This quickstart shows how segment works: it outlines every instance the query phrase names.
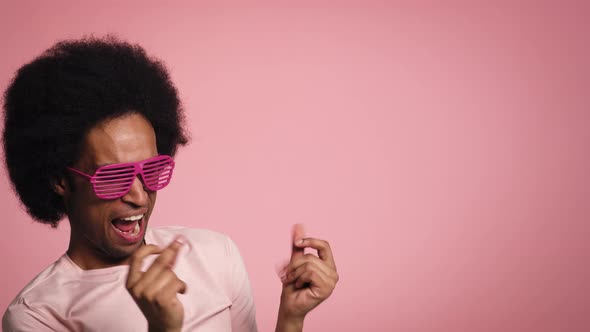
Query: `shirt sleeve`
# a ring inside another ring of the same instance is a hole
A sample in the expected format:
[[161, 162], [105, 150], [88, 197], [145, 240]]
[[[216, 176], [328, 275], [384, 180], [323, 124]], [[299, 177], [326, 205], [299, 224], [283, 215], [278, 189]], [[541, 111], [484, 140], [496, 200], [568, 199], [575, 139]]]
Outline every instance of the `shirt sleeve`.
[[228, 237], [228, 242], [227, 247], [230, 265], [229, 277], [226, 281], [232, 303], [230, 310], [231, 315], [232, 329], [233, 332], [258, 332], [257, 327], [255, 314], [255, 306], [248, 275], [241, 255], [235, 243]]
[[19, 303], [10, 306], [5, 313], [2, 320], [2, 330], [5, 332], [30, 332], [37, 331], [41, 332], [48, 331], [57, 331], [49, 325], [48, 319], [43, 314], [23, 303]]

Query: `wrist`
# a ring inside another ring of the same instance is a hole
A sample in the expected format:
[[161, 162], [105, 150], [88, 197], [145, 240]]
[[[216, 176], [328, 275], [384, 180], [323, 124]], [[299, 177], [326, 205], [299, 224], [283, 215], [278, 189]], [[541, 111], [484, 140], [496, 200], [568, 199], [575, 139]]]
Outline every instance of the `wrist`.
[[291, 315], [285, 312], [280, 307], [277, 320], [277, 324], [275, 332], [300, 332], [303, 330], [304, 316], [299, 317]]
[[169, 328], [155, 327], [152, 325], [148, 325], [148, 332], [181, 332], [181, 328]]

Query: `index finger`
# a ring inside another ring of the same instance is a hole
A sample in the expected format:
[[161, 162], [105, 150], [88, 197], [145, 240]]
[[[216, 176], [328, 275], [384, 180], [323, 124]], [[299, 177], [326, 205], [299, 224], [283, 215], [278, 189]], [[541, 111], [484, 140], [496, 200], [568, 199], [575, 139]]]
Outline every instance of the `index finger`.
[[336, 267], [332, 251], [330, 245], [327, 241], [322, 240], [313, 238], [305, 238], [302, 243], [295, 243], [295, 245], [301, 248], [302, 251], [305, 247], [310, 247], [317, 250], [319, 258], [328, 264], [328, 265], [336, 270]]
[[130, 265], [128, 274], [127, 279], [127, 287], [130, 288], [138, 281], [142, 274], [141, 267], [144, 258], [149, 255], [161, 253], [164, 249], [154, 245], [149, 244], [141, 247], [133, 254], [130, 260]]
[[159, 275], [162, 270], [167, 269], [172, 269], [178, 255], [182, 243], [180, 239], [176, 238], [172, 243], [165, 248], [147, 270], [144, 274], [143, 278], [151, 279], [151, 277]]
[[304, 248], [300, 248], [295, 245], [296, 243], [304, 238], [304, 229], [303, 224], [295, 224], [292, 229], [292, 247], [291, 262], [295, 259], [304, 255]]

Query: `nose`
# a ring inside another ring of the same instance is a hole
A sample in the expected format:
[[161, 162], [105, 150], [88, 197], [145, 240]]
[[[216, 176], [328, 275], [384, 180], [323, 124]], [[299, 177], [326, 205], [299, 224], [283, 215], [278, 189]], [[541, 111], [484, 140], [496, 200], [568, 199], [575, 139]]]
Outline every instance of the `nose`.
[[132, 184], [130, 189], [121, 199], [125, 202], [136, 207], [142, 207], [148, 205], [148, 193], [138, 175]]

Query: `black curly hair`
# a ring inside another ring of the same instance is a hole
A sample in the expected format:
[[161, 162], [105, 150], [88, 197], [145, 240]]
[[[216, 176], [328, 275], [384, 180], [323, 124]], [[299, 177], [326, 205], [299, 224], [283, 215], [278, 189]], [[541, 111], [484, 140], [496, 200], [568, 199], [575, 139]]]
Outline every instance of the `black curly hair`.
[[188, 138], [184, 128], [184, 116], [177, 92], [163, 63], [147, 55], [141, 46], [122, 41], [113, 35], [102, 38], [93, 37], [58, 42], [36, 59], [20, 68], [4, 94], [4, 130], [3, 137], [5, 160], [13, 188], [28, 212], [35, 220], [56, 227], [65, 214], [65, 207], [61, 196], [54, 192], [53, 184], [64, 175], [65, 167], [76, 162], [80, 158], [82, 140], [88, 131], [102, 121], [130, 113], [139, 113], [149, 120], [155, 130], [158, 154], [174, 155], [178, 146], [187, 144]]

